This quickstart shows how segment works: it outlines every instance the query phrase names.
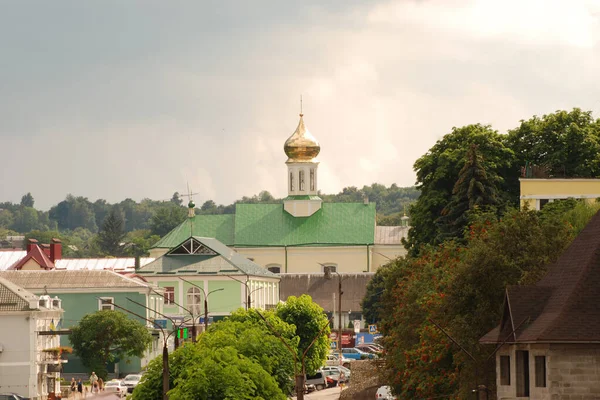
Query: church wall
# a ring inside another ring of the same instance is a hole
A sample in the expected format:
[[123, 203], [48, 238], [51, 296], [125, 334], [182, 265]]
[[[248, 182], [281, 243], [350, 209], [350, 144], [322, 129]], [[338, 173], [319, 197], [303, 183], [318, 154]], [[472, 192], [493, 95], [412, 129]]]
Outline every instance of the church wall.
[[372, 246], [372, 272], [376, 272], [378, 268], [388, 263], [392, 260], [400, 256], [404, 256], [407, 252], [403, 245], [400, 244], [396, 245], [376, 245]]
[[349, 246], [327, 247], [287, 247], [287, 271], [286, 268], [286, 249], [281, 247], [273, 248], [241, 248], [235, 249], [240, 253], [245, 256], [254, 260], [254, 262], [266, 268], [271, 265], [281, 265], [281, 273], [320, 273], [324, 271], [320, 264], [337, 264], [338, 272], [343, 273], [357, 273], [364, 272], [373, 266], [369, 256], [368, 260], [367, 246]]

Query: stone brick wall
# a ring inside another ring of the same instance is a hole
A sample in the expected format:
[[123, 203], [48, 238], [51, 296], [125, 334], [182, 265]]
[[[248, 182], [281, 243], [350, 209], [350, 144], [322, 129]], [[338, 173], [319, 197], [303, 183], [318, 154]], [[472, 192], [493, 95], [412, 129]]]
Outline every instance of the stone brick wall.
[[[529, 399], [544, 400], [591, 400], [600, 399], [600, 345], [590, 344], [529, 344], [525, 345], [506, 345], [498, 352], [496, 372], [497, 378], [497, 396], [499, 400], [521, 399], [524, 397], [517, 397], [516, 381], [517, 383], [516, 353], [519, 350], [529, 351], [529, 370], [530, 392]], [[536, 387], [535, 356], [546, 356], [546, 387]], [[500, 355], [510, 355], [510, 385], [501, 385], [500, 378]]]
[[340, 400], [371, 400], [375, 398], [375, 393], [378, 387], [384, 384], [380, 377], [379, 368], [381, 368], [382, 364], [376, 361], [364, 360], [358, 360], [351, 362], [350, 368], [351, 372], [351, 381], [349, 387], [341, 392]]

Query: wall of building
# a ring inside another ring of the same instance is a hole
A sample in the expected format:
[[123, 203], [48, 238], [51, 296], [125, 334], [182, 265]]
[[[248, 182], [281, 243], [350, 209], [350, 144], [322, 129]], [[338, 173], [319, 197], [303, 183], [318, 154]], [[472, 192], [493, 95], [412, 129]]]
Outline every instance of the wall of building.
[[[498, 353], [496, 359], [497, 364], [496, 373], [498, 399], [517, 399], [516, 385], [517, 375], [515, 360], [517, 350], [529, 350], [530, 399], [548, 400], [565, 399], [591, 400], [600, 398], [600, 344], [525, 344], [520, 345], [505, 346]], [[536, 387], [535, 366], [535, 356], [546, 356], [546, 387]], [[509, 355], [511, 364], [510, 373], [510, 385], [500, 385], [500, 355]]]
[[598, 198], [600, 198], [600, 179], [530, 179], [520, 178], [520, 198], [521, 208], [528, 207], [535, 210], [540, 208], [540, 200], [551, 200], [572, 198], [581, 199], [585, 199], [590, 202], [594, 202]]
[[[0, 344], [4, 349], [0, 353], [0, 393], [9, 393], [13, 392], [25, 397], [30, 397], [29, 389], [32, 385], [37, 393], [37, 381], [35, 371], [32, 377], [32, 361], [34, 349], [32, 347], [34, 340], [30, 331], [30, 322], [26, 313], [15, 315], [0, 313]], [[33, 367], [35, 370], [35, 363]]]

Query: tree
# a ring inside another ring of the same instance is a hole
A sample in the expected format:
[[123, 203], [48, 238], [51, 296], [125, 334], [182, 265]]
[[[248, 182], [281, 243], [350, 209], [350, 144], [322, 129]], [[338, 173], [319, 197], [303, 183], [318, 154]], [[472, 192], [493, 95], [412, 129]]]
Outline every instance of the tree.
[[150, 344], [152, 339], [150, 334], [144, 324], [129, 318], [123, 312], [111, 310], [102, 310], [84, 316], [77, 325], [71, 328], [70, 341], [76, 354], [87, 368], [96, 372], [98, 376], [106, 380], [107, 376], [107, 365], [118, 359], [122, 359], [126, 357], [142, 357], [145, 351]]
[[30, 192], [29, 191], [26, 195], [22, 196], [20, 205], [24, 207], [28, 207], [33, 208], [34, 206], [34, 199]]
[[180, 194], [177, 192], [175, 192], [172, 197], [170, 201], [172, 203], [178, 206], [182, 206], [183, 202], [184, 201], [180, 198]]
[[13, 213], [10, 210], [6, 209], [0, 209], [0, 227], [7, 229], [13, 225], [14, 221]]
[[13, 213], [13, 222], [10, 228], [15, 231], [21, 233], [25, 233], [40, 227], [38, 216], [38, 212], [34, 208], [28, 207], [21, 207]]
[[197, 359], [192, 360], [193, 364], [189, 365], [175, 381], [175, 386], [169, 393], [169, 398], [173, 400], [195, 399], [200, 400], [225, 399], [264, 399], [283, 400], [287, 398], [278, 387], [273, 377], [263, 369], [259, 363], [241, 354], [232, 345], [219, 348], [200, 348]]
[[95, 233], [98, 229], [95, 218], [94, 207], [88, 199], [80, 196], [78, 197], [68, 194], [66, 199], [50, 209], [49, 214], [49, 218], [57, 222], [58, 228], [60, 230], [73, 230], [79, 227], [85, 228]]
[[435, 223], [452, 197], [452, 192], [459, 176], [460, 169], [465, 165], [467, 152], [471, 144], [476, 144], [483, 158], [482, 164], [487, 174], [487, 178], [498, 190], [498, 200], [501, 205], [511, 202], [516, 203], [518, 187], [511, 187], [503, 177], [518, 176], [518, 171], [513, 170], [514, 152], [504, 144], [506, 139], [488, 126], [477, 124], [453, 129], [451, 133], [446, 135], [440, 140], [424, 155], [415, 162], [414, 167], [417, 174], [417, 187], [421, 192], [419, 199], [410, 207], [411, 225], [405, 245], [412, 255], [416, 255], [420, 250], [421, 246], [428, 244], [438, 244], [440, 240], [439, 226]]
[[519, 127], [508, 132], [507, 143], [515, 154], [515, 168], [523, 167], [528, 163], [546, 168], [550, 177], [596, 177], [600, 175], [600, 121], [593, 119], [592, 112], [575, 108], [570, 111], [560, 111], [540, 117], [534, 116], [526, 121], [522, 121]]
[[286, 302], [277, 306], [275, 314], [285, 322], [296, 327], [296, 334], [299, 338], [298, 350], [300, 358], [303, 353], [316, 338], [314, 343], [307, 353], [305, 366], [307, 374], [314, 374], [316, 370], [322, 366], [330, 349], [329, 338], [330, 328], [326, 329], [320, 334], [321, 329], [328, 324], [328, 320], [322, 308], [318, 304], [314, 303], [309, 295], [304, 294], [299, 297], [291, 296], [287, 298]]
[[184, 221], [186, 217], [186, 209], [179, 206], [172, 205], [159, 208], [151, 218], [150, 227], [152, 234], [160, 236], [164, 236]]
[[101, 229], [97, 237], [98, 246], [105, 255], [118, 256], [124, 252], [121, 244], [126, 235], [124, 228], [124, 219], [120, 209], [114, 205], [110, 212], [104, 221]]
[[383, 319], [383, 295], [386, 289], [386, 284], [393, 269], [396, 261], [390, 261], [390, 262], [380, 267], [367, 285], [365, 296], [361, 302], [362, 313], [366, 322], [369, 323], [376, 324]]
[[467, 160], [459, 173], [458, 179], [453, 189], [451, 202], [442, 210], [442, 215], [437, 221], [440, 232], [440, 241], [448, 239], [462, 239], [464, 230], [467, 225], [470, 211], [476, 209], [482, 210], [497, 205], [498, 201], [496, 195], [497, 189], [489, 180], [476, 144], [471, 144], [466, 156]]

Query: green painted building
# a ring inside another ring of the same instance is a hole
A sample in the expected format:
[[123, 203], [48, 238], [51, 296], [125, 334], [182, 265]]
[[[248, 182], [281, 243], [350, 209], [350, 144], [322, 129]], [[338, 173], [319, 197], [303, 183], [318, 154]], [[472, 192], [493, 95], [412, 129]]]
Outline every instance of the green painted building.
[[[151, 320], [158, 318], [162, 311], [163, 301], [162, 290], [134, 275], [124, 275], [104, 270], [74, 270], [24, 271], [0, 271], [0, 276], [37, 295], [47, 294], [51, 296], [57, 296], [61, 299], [64, 312], [62, 319], [54, 322], [58, 329], [68, 329], [78, 323], [84, 315], [104, 309], [115, 309], [115, 304]], [[130, 314], [126, 314], [131, 318], [139, 321], [151, 330], [154, 340], [145, 357], [141, 359], [136, 357], [120, 360], [116, 366], [109, 366], [109, 372], [117, 372], [121, 375], [140, 371], [147, 363], [151, 359], [161, 354], [162, 346], [162, 338], [159, 330], [154, 329], [148, 322]], [[78, 358], [73, 354], [68, 357], [68, 363], [64, 365], [64, 374], [79, 373], [89, 373]], [[67, 335], [61, 335], [61, 346], [71, 346]], [[140, 303], [151, 309], [149, 310], [135, 303]]]
[[[197, 236], [189, 236], [176, 243], [171, 241], [169, 250], [152, 262], [139, 269], [137, 273], [148, 281], [164, 288], [164, 314], [177, 323], [184, 322], [184, 326], [197, 325], [201, 325], [207, 310], [209, 319], [218, 320], [230, 314], [234, 310], [247, 307], [266, 308], [274, 307], [279, 301], [279, 276], [263, 268], [225, 245], [217, 239]], [[168, 326], [173, 325], [168, 321]]]

